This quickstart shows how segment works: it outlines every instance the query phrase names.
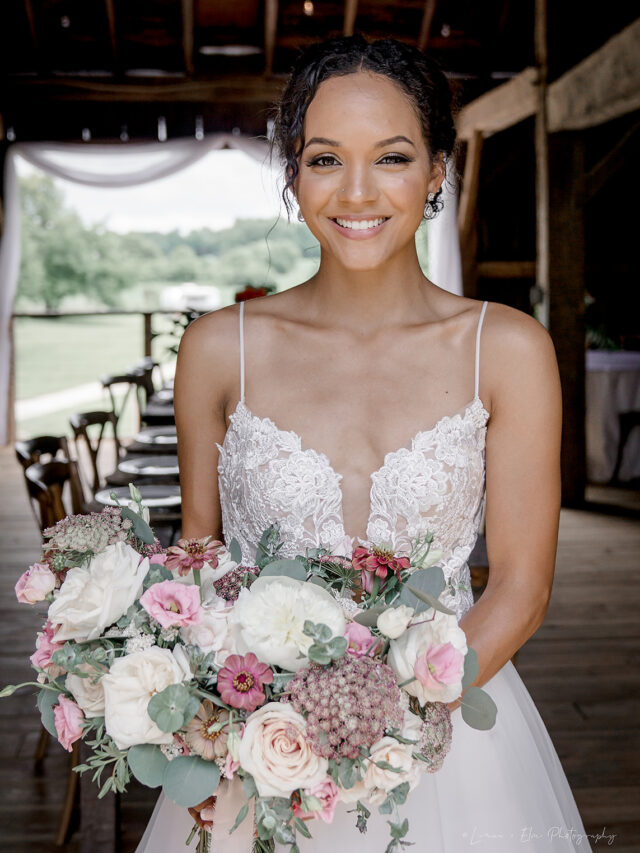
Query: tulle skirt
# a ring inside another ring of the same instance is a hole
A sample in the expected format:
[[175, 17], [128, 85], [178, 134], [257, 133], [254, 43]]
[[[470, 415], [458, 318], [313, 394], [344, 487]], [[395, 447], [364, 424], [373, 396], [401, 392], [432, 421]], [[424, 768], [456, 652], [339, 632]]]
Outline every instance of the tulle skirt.
[[[496, 702], [498, 714], [494, 729], [478, 732], [465, 724], [458, 709], [452, 713], [453, 743], [442, 769], [434, 774], [423, 774], [420, 783], [400, 809], [400, 817], [409, 819], [409, 832], [404, 840], [413, 842], [416, 853], [465, 853], [473, 849], [481, 853], [536, 853], [552, 851], [590, 851], [591, 847], [565, 775], [548, 733], [530, 696], [512, 663], [508, 662], [484, 687]], [[366, 835], [356, 830], [354, 806], [340, 804], [330, 825], [316, 819], [309, 824], [314, 838], [308, 840], [297, 836], [302, 853], [384, 853], [389, 840], [389, 815], [381, 815], [372, 807]], [[185, 841], [194, 823], [187, 812], [161, 795], [136, 853], [186, 853]], [[240, 837], [230, 836], [218, 825], [212, 853], [235, 853]], [[234, 818], [242, 803], [238, 799], [238, 807], [231, 810]]]

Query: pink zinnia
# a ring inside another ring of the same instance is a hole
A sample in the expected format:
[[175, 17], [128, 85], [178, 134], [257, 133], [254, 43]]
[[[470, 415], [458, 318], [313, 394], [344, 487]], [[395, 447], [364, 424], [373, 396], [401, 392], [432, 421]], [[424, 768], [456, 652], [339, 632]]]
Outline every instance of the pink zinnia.
[[164, 628], [175, 626], [181, 627], [196, 624], [201, 620], [200, 588], [196, 586], [168, 580], [153, 585], [147, 589], [140, 599], [140, 603], [147, 612]]
[[414, 675], [424, 687], [433, 690], [439, 690], [443, 685], [452, 684], [460, 681], [464, 666], [464, 655], [450, 643], [433, 645], [428, 651], [416, 660], [414, 667]]
[[217, 685], [222, 700], [233, 707], [251, 712], [264, 703], [266, 697], [262, 686], [273, 682], [273, 672], [267, 665], [260, 662], [254, 653], [249, 653], [244, 656], [232, 655], [226, 658], [224, 667], [218, 672]]
[[167, 553], [166, 568], [172, 571], [178, 571], [179, 575], [184, 576], [192, 570], [201, 570], [206, 563], [213, 569], [217, 569], [218, 563], [217, 552], [224, 544], [210, 536], [200, 539], [180, 539], [176, 545], [168, 548]]
[[392, 572], [401, 578], [401, 571], [410, 568], [410, 560], [406, 557], [396, 557], [391, 550], [375, 546], [370, 550], [359, 545], [353, 552], [352, 562], [353, 568], [361, 572], [361, 581], [363, 589], [370, 594], [373, 590], [375, 577], [380, 578], [379, 589], [383, 588], [388, 575]]

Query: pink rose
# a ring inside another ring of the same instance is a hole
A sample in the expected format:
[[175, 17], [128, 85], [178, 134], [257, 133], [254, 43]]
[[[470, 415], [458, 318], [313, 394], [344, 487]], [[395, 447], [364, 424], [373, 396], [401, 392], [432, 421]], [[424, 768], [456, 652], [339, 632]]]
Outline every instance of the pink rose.
[[464, 665], [464, 654], [448, 642], [443, 644], [436, 644], [432, 646], [421, 656], [417, 659], [414, 665], [414, 672], [415, 676], [425, 688], [432, 690], [438, 690], [444, 685], [453, 684], [460, 681]]
[[348, 641], [347, 652], [358, 657], [365, 656], [376, 640], [368, 628], [356, 622], [351, 622], [347, 624], [344, 634]]
[[61, 693], [58, 697], [59, 703], [53, 707], [55, 725], [58, 736], [58, 740], [65, 749], [70, 752], [72, 751], [72, 744], [81, 738], [82, 734], [82, 723], [84, 716], [81, 710], [77, 704], [67, 698]]
[[231, 752], [227, 752], [225, 763], [224, 773], [223, 774], [226, 779], [231, 780], [238, 769], [239, 769], [240, 765], [239, 761], [233, 759]]
[[45, 600], [46, 596], [56, 588], [56, 577], [47, 564], [35, 563], [21, 576], [15, 586], [16, 597], [20, 603], [33, 604]]
[[[45, 670], [54, 666], [51, 660], [53, 653], [57, 650], [63, 648], [63, 643], [55, 642], [54, 638], [55, 634], [54, 628], [48, 620], [43, 627], [43, 632], [39, 632], [36, 641], [36, 650], [30, 658], [31, 662], [34, 666]], [[55, 667], [57, 671], [54, 676], [62, 672], [61, 668]]]
[[305, 818], [319, 818], [326, 823], [332, 823], [336, 806], [339, 799], [339, 790], [336, 784], [332, 778], [328, 776], [325, 780], [309, 788], [304, 789], [305, 796], [315, 798], [319, 801], [320, 807], [316, 810], [305, 812], [301, 808], [295, 801], [293, 804], [293, 812], [296, 817]]
[[153, 553], [149, 558], [149, 563], [151, 564], [166, 565], [168, 555], [165, 553]]
[[140, 603], [149, 614], [163, 627], [194, 625], [201, 617], [200, 588], [194, 585], [187, 585], [177, 582], [168, 580], [151, 586], [140, 598]]

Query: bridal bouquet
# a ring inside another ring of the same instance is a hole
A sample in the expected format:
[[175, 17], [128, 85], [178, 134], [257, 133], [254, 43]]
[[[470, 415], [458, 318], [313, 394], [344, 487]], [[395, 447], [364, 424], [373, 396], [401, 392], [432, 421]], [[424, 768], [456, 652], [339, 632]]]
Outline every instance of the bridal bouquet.
[[[28, 604], [49, 601], [48, 614], [31, 660], [37, 673], [38, 703], [44, 727], [68, 750], [82, 738], [89, 748], [87, 762], [75, 770], [90, 771], [101, 786], [98, 796], [125, 789], [131, 775], [185, 807], [197, 807], [198, 820], [185, 844], [199, 834], [198, 851], [208, 850], [212, 832], [243, 835], [259, 851], [272, 851], [276, 842], [296, 853], [298, 836], [311, 837], [313, 819], [331, 822], [338, 802], [352, 804], [358, 830], [364, 832], [373, 807], [391, 816], [388, 853], [402, 849], [409, 827], [397, 812], [424, 772], [437, 772], [450, 748], [452, 728], [447, 704], [462, 696], [462, 716], [471, 727], [491, 728], [496, 707], [485, 692], [471, 685], [478, 673], [477, 660], [453, 614], [438, 598], [446, 585], [430, 535], [417, 542], [410, 556], [397, 556], [383, 547], [358, 547], [347, 557], [316, 548], [293, 559], [281, 559], [278, 528], [266, 529], [257, 548], [254, 566], [244, 566], [237, 541], [183, 540], [164, 552], [148, 526], [139, 493], [131, 486], [132, 502], [87, 516], [70, 516], [47, 531], [42, 557], [16, 584], [17, 599]], [[18, 687], [7, 686], [0, 695], [11, 695]], [[230, 821], [222, 813], [234, 808]]]

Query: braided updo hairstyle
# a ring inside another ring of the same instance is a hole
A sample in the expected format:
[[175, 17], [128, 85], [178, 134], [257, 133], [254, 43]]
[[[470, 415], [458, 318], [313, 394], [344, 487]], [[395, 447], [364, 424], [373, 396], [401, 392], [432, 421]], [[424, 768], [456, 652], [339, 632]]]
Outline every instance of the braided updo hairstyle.
[[[332, 77], [349, 75], [361, 71], [368, 71], [386, 76], [400, 87], [410, 99], [421, 125], [424, 139], [431, 158], [440, 153], [446, 160], [453, 152], [456, 135], [452, 112], [452, 93], [447, 79], [437, 63], [416, 48], [393, 39], [383, 39], [370, 42], [360, 35], [345, 37], [338, 37], [314, 44], [304, 51], [295, 62], [277, 107], [273, 128], [272, 149], [277, 151], [284, 165], [286, 182], [282, 194], [286, 209], [290, 214], [292, 209], [289, 195], [299, 171], [298, 159], [304, 147], [304, 119], [308, 108], [322, 82]], [[431, 203], [434, 212], [442, 209], [441, 189]]]

